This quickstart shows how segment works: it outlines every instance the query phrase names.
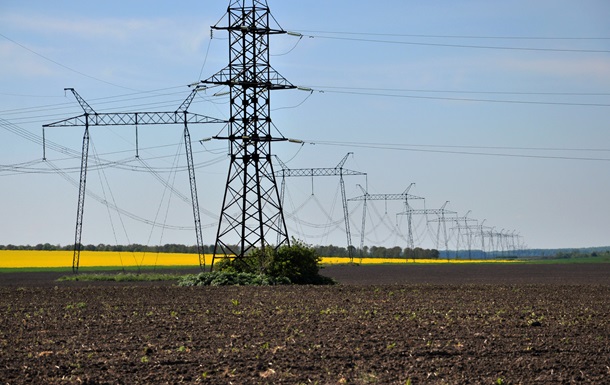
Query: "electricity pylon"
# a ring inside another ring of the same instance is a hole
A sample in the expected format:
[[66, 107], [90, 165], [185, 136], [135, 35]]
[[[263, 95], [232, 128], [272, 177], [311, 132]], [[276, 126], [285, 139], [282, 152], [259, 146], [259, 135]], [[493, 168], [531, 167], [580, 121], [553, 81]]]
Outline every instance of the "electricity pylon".
[[283, 200], [285, 188], [285, 178], [290, 177], [312, 177], [312, 195], [313, 193], [313, 177], [328, 176], [338, 176], [341, 190], [345, 226], [347, 241], [348, 255], [352, 263], [353, 261], [353, 248], [351, 240], [351, 234], [349, 220], [348, 206], [345, 189], [344, 176], [366, 176], [367, 174], [363, 172], [350, 170], [343, 167], [350, 155], [354, 153], [348, 152], [335, 168], [315, 168], [293, 169], [288, 168], [283, 162], [276, 157], [282, 168], [281, 170], [276, 171], [275, 175], [282, 178], [281, 189], [281, 196]]
[[458, 232], [458, 244], [456, 248], [456, 257], [458, 256], [459, 250], [459, 240], [461, 237], [461, 230], [465, 230], [466, 236], [466, 241], [468, 249], [468, 253], [469, 259], [472, 259], [472, 236], [473, 238], [472, 226], [469, 225], [469, 222], [479, 222], [475, 219], [467, 217], [471, 211], [470, 209], [463, 217], [456, 218], [456, 228]]
[[[188, 112], [191, 103], [197, 92], [205, 87], [195, 87], [177, 110], [170, 112], [138, 112], [116, 113], [98, 113], [72, 88], [66, 88], [65, 91], [71, 91], [83, 110], [83, 114], [49, 124], [43, 125], [43, 134], [46, 127], [64, 127], [85, 126], [82, 148], [80, 176], [74, 249], [72, 266], [73, 272], [78, 272], [79, 263], [82, 246], [81, 242], [84, 212], [89, 145], [90, 140], [89, 127], [94, 126], [121, 126], [128, 125], [136, 127], [136, 134], [138, 125], [179, 124], [184, 125], [184, 138], [187, 160], [193, 212], [197, 242], [197, 247], [200, 267], [205, 268], [205, 259], [203, 251], [203, 241], [193, 159], [190, 134], [187, 124], [214, 123], [224, 123], [224, 121], [206, 116]], [[45, 144], [43, 140], [43, 154], [47, 154], [44, 149]]]
[[493, 258], [497, 255], [496, 251], [496, 247], [494, 241], [494, 237], [498, 234], [495, 230], [497, 226], [489, 226], [488, 225], [486, 234], [489, 238], [489, 242], [487, 243], [489, 248], [489, 253]]
[[508, 256], [508, 255], [512, 250], [513, 254], [515, 250], [514, 242], [515, 232], [517, 231], [513, 230], [512, 233], [505, 229], [501, 229], [503, 230], [500, 232], [501, 248], [501, 252], [502, 256]]
[[490, 234], [495, 240], [495, 246], [496, 256], [504, 257], [510, 249], [510, 238], [513, 236], [509, 234], [507, 229], [503, 229], [498, 232], [493, 230]]
[[[405, 190], [403, 193], [397, 194], [369, 194], [362, 186], [358, 185], [362, 191], [363, 195], [348, 199], [351, 201], [363, 201], [363, 213], [361, 235], [360, 249], [362, 253], [364, 246], [364, 239], [366, 220], [367, 201], [382, 201], [386, 202], [386, 212], [387, 210], [387, 201], [404, 201], [406, 207], [410, 206], [408, 205], [409, 200], [415, 200], [423, 199], [425, 198], [409, 194], [410, 189], [416, 184], [412, 182]], [[411, 222], [411, 216], [408, 216], [408, 247], [412, 249], [414, 248], [414, 243]]]
[[[437, 249], [439, 244], [440, 230], [442, 225], [444, 240], [445, 250], [447, 254], [447, 258], [449, 258], [449, 252], [448, 241], [449, 239], [447, 231], [446, 222], [456, 222], [457, 216], [457, 212], [446, 210], [445, 208], [449, 202], [448, 200], [437, 212], [437, 217], [428, 221], [429, 222], [437, 222], [438, 224], [436, 237], [436, 241]], [[451, 215], [456, 217], [446, 217], [447, 214]]]
[[504, 234], [505, 230], [504, 227], [501, 231], [495, 234], [496, 240], [496, 248], [498, 248], [500, 253], [501, 258], [505, 255], [506, 245], [506, 234]]
[[225, 86], [229, 88], [230, 100], [230, 116], [228, 124], [228, 135], [214, 137], [228, 141], [230, 162], [212, 261], [212, 268], [216, 258], [229, 258], [243, 262], [251, 249], [259, 248], [263, 251], [271, 246], [270, 240], [278, 239], [275, 249], [289, 242], [284, 216], [271, 160], [271, 142], [288, 140], [283, 137], [273, 137], [271, 133], [272, 120], [270, 114], [270, 91], [296, 88], [270, 66], [269, 36], [288, 33], [279, 27], [273, 29], [270, 25], [272, 17], [266, 0], [231, 0], [227, 11], [228, 23], [227, 27], [211, 26], [215, 30], [226, 30], [229, 35], [229, 65], [201, 83]]
[[513, 239], [512, 237], [513, 247], [515, 255], [522, 255], [523, 251], [524, 251], [524, 247], [521, 240], [522, 236], [521, 237], [520, 233], [515, 230], [513, 232]]
[[449, 202], [450, 201], [446, 201], [440, 209], [413, 209], [408, 204], [404, 212], [398, 213], [395, 215], [407, 215], [409, 218], [409, 223], [411, 223], [410, 217], [413, 215], [425, 215], [427, 219], [428, 214], [432, 214], [437, 215], [437, 219], [427, 220], [429, 222], [438, 222], [438, 226], [436, 236], [436, 247], [438, 248], [439, 244], [439, 240], [441, 225], [443, 230], [444, 238], [445, 249], [448, 256], [448, 236], [446, 226], [446, 222], [451, 221], [455, 221], [455, 218], [447, 218], [445, 215], [447, 214], [456, 215], [457, 213], [453, 211], [446, 210], [446, 207]]
[[481, 223], [477, 225], [477, 231], [481, 239], [481, 252], [482, 250], [484, 256], [486, 256], [485, 246], [485, 242], [484, 223], [485, 223], [487, 219], [484, 219]]
[[[486, 257], [491, 256], [494, 248], [494, 231], [493, 231], [495, 227], [487, 226], [483, 226], [487, 219], [484, 219], [477, 227], [477, 231], [481, 239], [481, 249]], [[488, 242], [486, 244], [485, 239], [488, 238]]]

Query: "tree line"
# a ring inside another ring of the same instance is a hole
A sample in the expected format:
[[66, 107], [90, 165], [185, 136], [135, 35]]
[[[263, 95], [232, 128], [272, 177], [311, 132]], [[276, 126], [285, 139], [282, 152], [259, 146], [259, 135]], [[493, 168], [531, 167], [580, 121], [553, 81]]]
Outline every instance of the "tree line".
[[[421, 259], [444, 259], [452, 256], [455, 251], [448, 253], [444, 251], [440, 252], [436, 249], [410, 248], [374, 246], [365, 246], [361, 249], [352, 246], [352, 255], [356, 258], [388, 258]], [[135, 244], [128, 245], [92, 244], [83, 245], [81, 250], [90, 251], [125, 252], [181, 253], [192, 254], [197, 254], [197, 245], [169, 244], [154, 246]], [[598, 247], [594, 248], [572, 249], [537, 249], [527, 250], [527, 254], [521, 256], [535, 257], [546, 259], [573, 259], [589, 257], [602, 257], [607, 258], [610, 254], [610, 247]], [[74, 250], [74, 245], [55, 245], [48, 243], [40, 243], [35, 245], [0, 245], [0, 250], [33, 250], [56, 251], [60, 250], [69, 251]], [[348, 248], [334, 245], [317, 245], [312, 247], [319, 256], [336, 257], [349, 257]], [[467, 252], [468, 257], [475, 259], [489, 257], [485, 252], [478, 250], [462, 251], [460, 256], [465, 257]], [[214, 245], [203, 245], [204, 254], [210, 254], [214, 252]]]
[[[352, 256], [359, 258], [369, 258], [422, 259], [438, 259], [440, 255], [439, 251], [435, 249], [425, 249], [418, 247], [412, 249], [410, 248], [402, 248], [399, 246], [390, 247], [378, 246], [364, 246], [363, 249], [352, 247]], [[349, 255], [348, 248], [333, 245], [325, 246], [313, 246], [319, 255], [326, 256], [331, 256], [348, 257]]]
[[[388, 248], [381, 246], [364, 246], [362, 250], [358, 248], [352, 247], [352, 255], [357, 258], [394, 258], [417, 259], [439, 259], [439, 251], [434, 249], [425, 249], [417, 247], [413, 249], [409, 248], [402, 248], [398, 246]], [[126, 252], [182, 253], [193, 254], [198, 253], [196, 245], [168, 244], [154, 246], [138, 244], [122, 245], [98, 244], [83, 244], [81, 250], [87, 251]], [[74, 249], [74, 245], [55, 245], [48, 243], [42, 243], [34, 245], [0, 245], [0, 250], [26, 250], [49, 251], [70, 251]], [[312, 247], [320, 256], [335, 257], [349, 257], [348, 248], [334, 245], [317, 245]], [[214, 245], [203, 245], [203, 253], [210, 254], [214, 252]]]
[[[87, 251], [125, 252], [150, 252], [173, 253], [179, 253], [196, 254], [198, 251], [195, 245], [192, 246], [180, 244], [169, 244], [153, 246], [139, 244], [119, 245], [103, 244], [83, 244], [80, 250]], [[59, 251], [63, 250], [68, 251], [74, 250], [74, 245], [54, 245], [47, 243], [34, 245], [0, 245], [0, 250], [28, 250]], [[214, 245], [206, 245], [202, 247], [204, 253], [213, 253]]]

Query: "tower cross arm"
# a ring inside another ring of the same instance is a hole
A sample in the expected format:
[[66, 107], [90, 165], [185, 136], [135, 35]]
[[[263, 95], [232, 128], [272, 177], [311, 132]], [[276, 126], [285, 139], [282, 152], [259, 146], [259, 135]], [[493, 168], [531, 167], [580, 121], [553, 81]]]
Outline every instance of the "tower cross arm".
[[335, 168], [310, 168], [290, 169], [280, 162], [283, 168], [284, 169], [274, 172], [275, 176], [292, 177], [302, 177], [325, 176], [348, 176], [367, 175], [367, 173], [359, 171], [344, 169], [343, 167], [349, 156], [354, 154], [352, 152], [348, 152]]
[[286, 169], [275, 171], [275, 176], [298, 177], [323, 176], [334, 176], [361, 175], [368, 175], [364, 172], [344, 169], [330, 168], [305, 168], [301, 169]]
[[226, 123], [226, 121], [199, 114], [187, 112], [187, 110], [198, 91], [202, 90], [204, 86], [198, 86], [193, 89], [189, 95], [183, 102], [176, 111], [170, 112], [128, 112], [106, 113], [98, 113], [72, 88], [65, 88], [64, 91], [71, 91], [80, 105], [84, 109], [84, 114], [43, 125], [43, 127], [63, 127], [86, 126], [112, 126], [135, 125], [176, 124], [194, 123], [192, 124], [213, 123]]
[[269, 90], [286, 89], [295, 89], [298, 87], [291, 83], [277, 71], [270, 66], [268, 71], [261, 71], [254, 76], [247, 68], [240, 69], [227, 67], [218, 72], [207, 79], [200, 82], [204, 84], [223, 85], [232, 87], [236, 86], [258, 88], [265, 88]]
[[348, 199], [351, 201], [368, 200], [412, 200], [425, 199], [425, 198], [413, 195], [406, 193], [400, 194], [368, 194]]
[[[403, 212], [397, 213], [397, 215], [406, 215], [410, 214], [415, 215], [439, 214], [458, 214], [455, 212], [443, 209], [410, 209]], [[454, 219], [452, 218], [452, 220], [456, 220]]]
[[478, 220], [474, 218], [462, 217], [460, 217], [456, 219], [457, 221], [466, 222], [478, 222]]
[[282, 29], [278, 29], [267, 27], [257, 27], [254, 25], [247, 26], [243, 25], [236, 26], [236, 25], [221, 27], [223, 26], [218, 26], [214, 25], [216, 26], [211, 26], [212, 29], [216, 30], [239, 31], [256, 34], [286, 34], [289, 32]]
[[91, 115], [85, 114], [51, 123], [43, 125], [43, 127], [55, 127], [92, 126], [114, 126], [137, 125], [179, 124], [189, 123], [193, 124], [214, 123], [226, 123], [226, 121], [194, 113], [174, 111], [176, 112], [139, 112], [117, 113], [98, 113]]
[[[457, 220], [457, 212], [444, 209], [440, 209], [438, 213], [438, 217], [435, 219], [430, 220], [430, 222], [456, 222]], [[444, 216], [449, 214], [449, 217]]]

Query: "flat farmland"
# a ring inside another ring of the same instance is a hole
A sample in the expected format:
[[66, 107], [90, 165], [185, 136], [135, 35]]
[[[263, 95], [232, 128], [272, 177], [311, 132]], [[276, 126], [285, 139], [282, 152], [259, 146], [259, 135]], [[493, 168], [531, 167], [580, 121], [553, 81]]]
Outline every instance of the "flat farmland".
[[278, 383], [295, 384], [460, 384], [605, 383], [610, 376], [610, 264], [542, 265], [480, 265], [329, 266], [321, 272], [340, 281], [337, 286], [231, 287], [181, 288], [170, 282], [156, 284], [56, 282], [57, 273], [0, 273], [0, 376], [2, 383], [88, 384], [173, 384], [177, 383], [238, 384]]

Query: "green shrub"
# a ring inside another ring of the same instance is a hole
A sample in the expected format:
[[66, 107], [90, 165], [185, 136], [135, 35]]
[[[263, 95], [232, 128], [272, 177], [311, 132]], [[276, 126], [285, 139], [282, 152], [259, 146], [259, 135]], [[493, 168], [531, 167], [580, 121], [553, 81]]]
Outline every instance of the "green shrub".
[[215, 261], [214, 270], [219, 271], [240, 273], [241, 272], [256, 274], [266, 274], [273, 258], [274, 251], [271, 247], [264, 250], [258, 249], [254, 249], [244, 258], [224, 258], [217, 262]]
[[[245, 258], [235, 259], [222, 259], [213, 266], [215, 270], [211, 273], [202, 273], [195, 278], [186, 278], [181, 281], [181, 285], [248, 285], [307, 284], [334, 284], [333, 279], [319, 275], [319, 263], [321, 259], [315, 249], [293, 239], [292, 246], [285, 245], [276, 250], [270, 247], [263, 250], [259, 249], [252, 250]], [[191, 284], [192, 279], [197, 280]]]
[[290, 282], [287, 278], [277, 277], [272, 277], [265, 275], [242, 272], [224, 271], [214, 271], [212, 272], [205, 272], [197, 274], [186, 275], [179, 279], [178, 284], [180, 286], [218, 286], [241, 285], [269, 286], [273, 285], [290, 284]]
[[332, 280], [319, 274], [319, 263], [321, 259], [313, 248], [307, 246], [301, 242], [293, 241], [292, 246], [281, 246], [278, 250], [273, 253], [268, 266], [268, 274], [275, 277], [283, 276], [288, 278], [293, 284], [329, 284], [333, 282]]

